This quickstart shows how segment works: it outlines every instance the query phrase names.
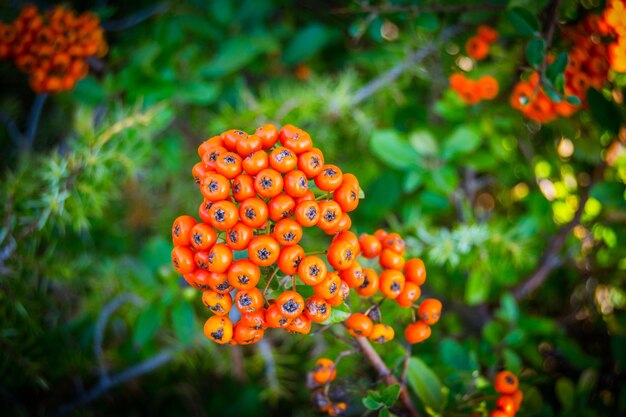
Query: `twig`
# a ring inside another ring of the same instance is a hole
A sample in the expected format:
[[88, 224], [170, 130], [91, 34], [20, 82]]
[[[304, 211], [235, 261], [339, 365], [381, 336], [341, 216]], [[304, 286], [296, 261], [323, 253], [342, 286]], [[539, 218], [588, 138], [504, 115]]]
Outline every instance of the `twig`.
[[113, 20], [102, 23], [102, 28], [106, 31], [111, 32], [124, 30], [136, 25], [158, 14], [164, 13], [168, 11], [169, 7], [164, 4], [158, 4], [146, 8], [124, 18], [117, 20]]
[[100, 379], [106, 381], [109, 377], [104, 363], [103, 348], [103, 342], [106, 326], [112, 314], [124, 304], [127, 303], [132, 303], [139, 306], [143, 301], [141, 298], [134, 294], [120, 294], [119, 295], [106, 304], [99, 314], [95, 327], [93, 349], [98, 365]]
[[[419, 49], [409, 54], [407, 58], [356, 91], [352, 95], [347, 101], [350, 106], [355, 106], [367, 99], [379, 90], [394, 81], [404, 72], [409, 69], [414, 67], [416, 64], [437, 51], [435, 42], [429, 41]], [[459, 32], [460, 26], [454, 26], [448, 28], [443, 31], [438, 42], [444, 42], [451, 38]]]
[[41, 114], [47, 98], [48, 94], [46, 93], [36, 95], [28, 119], [26, 131], [24, 136], [25, 140], [24, 147], [28, 150], [32, 148], [37, 130]]
[[563, 263], [563, 259], [558, 255], [564, 246], [567, 238], [571, 232], [580, 222], [584, 209], [585, 205], [589, 198], [590, 192], [593, 185], [601, 176], [604, 170], [604, 163], [601, 163], [596, 169], [588, 187], [584, 189], [580, 196], [579, 204], [572, 220], [560, 229], [558, 233], [551, 239], [546, 250], [537, 267], [513, 292], [514, 297], [518, 300], [523, 298], [542, 285], [548, 277], [551, 272]]
[[179, 348], [170, 348], [165, 350], [138, 364], [128, 368], [110, 377], [106, 381], [102, 380], [78, 398], [61, 406], [53, 415], [53, 417], [59, 417], [68, 414], [77, 408], [92, 402], [114, 387], [118, 385], [145, 374], [153, 371], [170, 362], [181, 349]]
[[405, 386], [400, 385], [396, 377], [390, 371], [382, 359], [374, 349], [367, 339], [368, 338], [361, 337], [355, 338], [357, 345], [365, 357], [371, 364], [386, 385], [399, 385], [400, 387], [400, 400], [407, 411], [409, 416], [414, 417], [420, 417], [419, 413], [416, 409], [407, 391]]
[[373, 13], [377, 15], [399, 13], [406, 13], [417, 14], [429, 12], [437, 12], [458, 13], [475, 10], [500, 10], [506, 7], [502, 5], [490, 4], [467, 4], [465, 5], [440, 5], [418, 6], [394, 6], [390, 5], [380, 6], [361, 5], [361, 7], [357, 9], [346, 7], [333, 9], [330, 13], [337, 14], [350, 14]]
[[265, 363], [265, 374], [269, 385], [271, 390], [276, 392], [280, 390], [280, 384], [277, 375], [276, 367], [276, 363], [272, 353], [271, 347], [269, 343], [265, 337], [259, 341], [256, 345]]

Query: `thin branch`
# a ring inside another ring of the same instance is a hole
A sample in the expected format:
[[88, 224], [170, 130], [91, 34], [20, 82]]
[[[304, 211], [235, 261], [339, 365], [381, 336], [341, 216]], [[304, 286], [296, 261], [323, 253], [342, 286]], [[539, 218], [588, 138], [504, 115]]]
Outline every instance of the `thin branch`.
[[412, 350], [412, 345], [411, 343], [407, 343], [406, 352], [405, 359], [404, 357], [403, 363], [402, 374], [401, 372], [400, 381], [401, 387], [405, 387], [406, 385], [408, 370], [408, 366], [409, 360], [411, 356]]
[[132, 303], [139, 306], [143, 301], [141, 298], [134, 294], [120, 294], [119, 295], [107, 303], [101, 311], [99, 315], [95, 326], [93, 350], [98, 364], [100, 379], [106, 381], [109, 377], [104, 363], [103, 346], [103, 342], [106, 326], [112, 314], [124, 304], [128, 303]]
[[179, 348], [172, 348], [164, 350], [144, 361], [134, 366], [128, 368], [112, 376], [105, 380], [101, 380], [95, 386], [88, 390], [78, 398], [61, 406], [52, 416], [59, 417], [67, 414], [80, 407], [92, 402], [104, 394], [112, 388], [142, 375], [149, 373], [165, 365], [175, 358], [176, 354], [182, 349]]
[[514, 297], [518, 300], [524, 298], [544, 283], [552, 271], [558, 267], [563, 263], [563, 259], [559, 254], [564, 246], [567, 238], [574, 228], [580, 224], [585, 205], [589, 198], [590, 191], [594, 183], [600, 179], [604, 170], [604, 162], [595, 168], [596, 169], [589, 185], [581, 193], [578, 207], [574, 215], [573, 219], [560, 229], [556, 235], [551, 238], [546, 250], [537, 267], [513, 292]]
[[467, 4], [463, 5], [440, 5], [418, 6], [400, 6], [388, 5], [378, 6], [362, 5], [358, 8], [352, 8], [346, 7], [333, 9], [330, 13], [337, 14], [353, 14], [372, 13], [378, 15], [398, 13], [409, 13], [417, 15], [421, 13], [434, 12], [455, 13], [459, 13], [476, 10], [501, 10], [505, 8], [505, 5], [487, 4]]
[[28, 150], [32, 148], [39, 123], [40, 117], [48, 95], [47, 93], [43, 93], [36, 96], [31, 109], [28, 119], [26, 131], [24, 137], [25, 139], [24, 148]]
[[358, 346], [365, 358], [369, 361], [385, 384], [388, 385], [400, 385], [400, 394], [399, 398], [410, 417], [420, 417], [419, 413], [416, 409], [406, 389], [406, 387], [401, 385], [397, 379], [391, 372], [377, 352], [373, 348], [367, 339], [363, 337], [354, 338]]
[[[409, 54], [406, 59], [402, 61], [365, 85], [352, 94], [348, 100], [349, 106], [355, 106], [367, 99], [379, 90], [396, 80], [401, 74], [415, 66], [416, 64], [437, 51], [436, 43], [432, 41], [428, 41], [419, 49]], [[439, 43], [443, 43], [457, 34], [460, 30], [460, 26], [453, 26], [444, 30], [440, 36]]]
[[265, 363], [265, 373], [268, 383], [270, 390], [277, 392], [280, 390], [280, 384], [277, 375], [276, 364], [271, 348], [270, 344], [267, 340], [267, 338], [263, 338], [257, 343], [257, 347]]
[[122, 19], [108, 21], [103, 23], [102, 26], [105, 31], [112, 32], [125, 30], [142, 22], [156, 15], [167, 12], [170, 8], [164, 4], [158, 4], [146, 8]]

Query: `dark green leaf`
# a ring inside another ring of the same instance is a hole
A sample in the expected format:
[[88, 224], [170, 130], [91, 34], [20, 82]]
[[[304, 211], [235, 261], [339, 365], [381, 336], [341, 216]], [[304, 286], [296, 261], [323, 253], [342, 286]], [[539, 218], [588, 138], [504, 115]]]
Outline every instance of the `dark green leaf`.
[[440, 345], [439, 351], [442, 361], [449, 367], [459, 371], [473, 371], [477, 369], [477, 364], [471, 357], [470, 352], [459, 343], [452, 339], [444, 339]]
[[141, 347], [152, 338], [161, 325], [162, 316], [162, 311], [160, 310], [160, 306], [155, 303], [150, 305], [144, 310], [140, 314], [135, 325], [133, 336], [133, 344], [137, 347]]
[[474, 271], [470, 275], [467, 281], [465, 292], [465, 300], [468, 305], [477, 305], [487, 300], [489, 294], [491, 283], [491, 277], [480, 272]]
[[546, 76], [551, 82], [555, 84], [556, 78], [559, 74], [563, 74], [567, 66], [568, 60], [568, 52], [562, 52], [557, 55], [555, 60], [549, 65], [546, 71]]
[[215, 82], [208, 82], [194, 81], [196, 82], [182, 83], [177, 90], [177, 93], [182, 100], [195, 104], [206, 105], [212, 103], [217, 99], [219, 91], [219, 85]]
[[314, 23], [300, 30], [293, 38], [286, 47], [283, 56], [283, 61], [285, 64], [292, 65], [303, 61], [315, 55], [336, 38], [335, 32], [329, 28], [318, 23]]
[[78, 101], [91, 106], [95, 106], [101, 103], [106, 99], [106, 95], [99, 82], [95, 78], [88, 76], [78, 82], [73, 90], [72, 94]]
[[519, 315], [519, 309], [516, 300], [510, 293], [506, 293], [501, 296], [500, 302], [500, 309], [497, 311], [496, 316], [501, 319], [510, 323], [514, 323], [517, 322]]
[[580, 101], [579, 97], [578, 97], [574, 95], [568, 95], [566, 98], [567, 102], [573, 105], [581, 105], [581, 101]]
[[443, 159], [449, 159], [472, 152], [480, 146], [481, 140], [480, 136], [471, 128], [465, 126], [461, 126], [456, 129], [444, 140], [440, 150], [440, 154]]
[[419, 27], [427, 31], [436, 31], [439, 27], [439, 21], [435, 13], [431, 13], [425, 12], [427, 13], [420, 13], [415, 20], [415, 24]]
[[275, 41], [270, 38], [239, 36], [240, 37], [229, 38], [222, 43], [213, 60], [202, 68], [201, 72], [204, 76], [214, 78], [221, 77], [241, 69], [253, 61], [262, 53], [268, 52], [276, 47]]
[[376, 396], [372, 395], [372, 391], [368, 392], [368, 396], [362, 399], [362, 402], [365, 407], [370, 410], [376, 410], [381, 407], [383, 406], [382, 402], [375, 398]]
[[560, 403], [562, 404], [563, 408], [567, 410], [572, 408], [574, 404], [575, 389], [572, 381], [568, 378], [562, 377], [557, 380], [556, 385], [556, 393]]
[[422, 361], [416, 357], [410, 357], [408, 364], [408, 370], [407, 377], [409, 385], [423, 403], [425, 407], [429, 407], [436, 411], [441, 410], [443, 405], [442, 385], [437, 375]]
[[615, 134], [619, 131], [620, 125], [620, 116], [618, 111], [614, 104], [603, 96], [601, 92], [592, 88], [587, 91], [587, 98], [592, 116], [601, 127]]
[[372, 135], [370, 142], [370, 147], [373, 154], [394, 168], [403, 169], [416, 165], [418, 161], [418, 155], [409, 142], [401, 138], [395, 130], [376, 130]]
[[381, 397], [382, 401], [387, 407], [391, 407], [395, 403], [399, 396], [400, 390], [400, 385], [395, 384], [385, 388], [382, 393]]
[[544, 59], [545, 55], [545, 41], [541, 38], [534, 38], [529, 41], [526, 47], [526, 56], [529, 64], [536, 68], [538, 68], [542, 63]]
[[191, 343], [193, 339], [193, 337], [196, 327], [194, 314], [191, 305], [183, 300], [183, 301], [177, 303], [172, 310], [171, 317], [175, 334], [178, 339], [182, 344], [187, 345]]
[[527, 36], [532, 36], [536, 34], [540, 27], [540, 24], [536, 17], [529, 10], [519, 7], [514, 7], [507, 11], [507, 17], [515, 29], [520, 35]]

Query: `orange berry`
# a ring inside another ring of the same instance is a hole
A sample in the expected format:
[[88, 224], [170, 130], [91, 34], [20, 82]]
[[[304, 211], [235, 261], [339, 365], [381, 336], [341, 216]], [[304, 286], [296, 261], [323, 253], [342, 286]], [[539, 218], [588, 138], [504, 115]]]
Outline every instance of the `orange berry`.
[[418, 258], [413, 258], [406, 261], [404, 268], [404, 274], [407, 280], [413, 282], [419, 286], [423, 285], [426, 279], [426, 273], [425, 266], [422, 260]]
[[518, 379], [514, 374], [509, 371], [504, 370], [497, 374], [494, 380], [494, 387], [496, 391], [502, 394], [512, 394], [518, 390]]
[[280, 246], [276, 240], [270, 236], [264, 235], [253, 237], [248, 247], [248, 258], [254, 263], [259, 266], [270, 266], [276, 262], [280, 253]]
[[405, 308], [411, 307], [411, 306], [421, 295], [421, 291], [420, 287], [416, 284], [412, 282], [407, 280], [405, 284], [404, 290], [400, 294], [395, 300], [401, 306]]
[[209, 318], [205, 323], [204, 328], [204, 332], [207, 337], [217, 343], [221, 344], [225, 344], [231, 341], [233, 334], [233, 328], [232, 323], [228, 317], [218, 316], [217, 315]]
[[312, 286], [317, 285], [323, 282], [327, 273], [327, 268], [325, 262], [317, 256], [307, 256], [298, 264], [298, 275], [302, 281], [307, 285], [311, 285]]
[[250, 289], [256, 286], [260, 280], [261, 274], [260, 268], [248, 259], [241, 259], [233, 262], [229, 267], [227, 275], [229, 284], [233, 287], [239, 289]]
[[401, 294], [404, 289], [405, 283], [405, 278], [402, 272], [396, 270], [388, 269], [382, 272], [379, 277], [380, 286], [380, 290], [382, 294], [391, 299], [395, 299]]
[[191, 246], [191, 231], [196, 224], [196, 220], [190, 216], [180, 216], [173, 221], [172, 230], [172, 239], [174, 246]]
[[249, 289], [244, 289], [237, 291], [234, 299], [235, 305], [241, 313], [247, 313], [251, 312], [260, 311], [263, 306], [264, 298], [261, 292], [258, 288], [254, 287]]
[[372, 269], [368, 268], [364, 268], [362, 273], [364, 277], [363, 283], [355, 289], [357, 293], [363, 297], [368, 297], [374, 295], [378, 291], [379, 287], [379, 277], [377, 273]]
[[336, 375], [336, 371], [335, 367], [334, 362], [327, 358], [321, 358], [316, 361], [313, 371], [313, 379], [319, 384], [325, 384], [331, 382], [335, 379]]
[[303, 313], [308, 319], [312, 322], [320, 323], [326, 321], [330, 316], [332, 309], [328, 302], [324, 298], [314, 295], [305, 300], [305, 307]]
[[188, 247], [182, 246], [175, 246], [171, 253], [172, 263], [177, 272], [183, 275], [188, 274], [192, 272], [196, 269], [196, 265], [194, 259], [194, 255], [192, 251]]
[[466, 44], [465, 47], [467, 54], [472, 58], [478, 61], [485, 59], [489, 53], [489, 43], [482, 38], [478, 36], [474, 36], [469, 39]]
[[418, 310], [418, 317], [422, 319], [425, 322], [430, 325], [434, 324], [438, 322], [441, 314], [442, 304], [439, 300], [431, 298], [422, 301]]
[[405, 338], [409, 343], [413, 344], [420, 343], [424, 341], [430, 337], [431, 333], [431, 329], [429, 325], [421, 321], [417, 321], [419, 322], [412, 323], [407, 326], [405, 330]]
[[211, 290], [203, 291], [202, 297], [202, 301], [204, 305], [208, 308], [215, 314], [221, 316], [228, 314], [232, 306], [232, 299], [230, 294], [223, 294], [217, 293]]
[[355, 337], [367, 337], [371, 334], [373, 326], [372, 320], [366, 315], [362, 313], [353, 313], [344, 323], [350, 334]]
[[368, 338], [371, 341], [378, 344], [383, 344], [390, 341], [395, 337], [395, 333], [392, 327], [385, 324], [377, 323], [379, 324], [374, 324]]
[[380, 264], [383, 269], [393, 269], [401, 271], [404, 267], [405, 263], [404, 257], [390, 249], [383, 249], [380, 255], [379, 260]]

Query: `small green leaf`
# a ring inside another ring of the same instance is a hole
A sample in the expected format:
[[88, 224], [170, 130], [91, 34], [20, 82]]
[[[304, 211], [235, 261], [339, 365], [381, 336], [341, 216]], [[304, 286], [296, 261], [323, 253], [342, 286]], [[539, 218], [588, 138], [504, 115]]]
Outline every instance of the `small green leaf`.
[[370, 147], [373, 154], [392, 167], [400, 169], [405, 169], [418, 163], [418, 154], [406, 140], [402, 139], [396, 131], [392, 130], [377, 130], [372, 135], [370, 142]]
[[376, 410], [383, 406], [382, 402], [375, 398], [378, 396], [372, 395], [373, 391], [369, 391], [371, 392], [368, 392], [368, 396], [362, 399], [362, 402], [365, 407], [370, 410]]
[[195, 320], [193, 310], [191, 306], [188, 302], [182, 301], [176, 304], [172, 310], [171, 317], [175, 334], [178, 339], [182, 344], [187, 345], [192, 342], [195, 329]]
[[210, 83], [198, 81], [194, 81], [196, 82], [182, 83], [177, 92], [179, 97], [183, 100], [195, 104], [207, 105], [213, 102], [217, 99], [219, 91], [219, 85], [214, 82]]
[[510, 293], [506, 293], [501, 296], [500, 302], [500, 308], [497, 313], [496, 316], [501, 319], [510, 323], [516, 323], [519, 317], [519, 309], [516, 300]]
[[567, 66], [568, 60], [568, 52], [562, 52], [557, 55], [555, 60], [549, 65], [546, 71], [546, 76], [551, 82], [555, 83], [556, 78], [559, 74], [563, 74]]
[[426, 130], [417, 130], [419, 131], [412, 132], [409, 137], [409, 142], [413, 148], [419, 155], [424, 156], [432, 156], [437, 154], [438, 150], [438, 145], [433, 135], [430, 131]]
[[526, 56], [529, 64], [536, 68], [538, 68], [543, 62], [545, 55], [545, 41], [541, 38], [534, 38], [530, 41], [529, 41], [526, 47]]
[[477, 305], [485, 301], [488, 297], [491, 284], [491, 277], [482, 273], [477, 271], [472, 271], [468, 279], [465, 289], [465, 300], [468, 305]]
[[318, 23], [314, 23], [300, 30], [291, 40], [284, 50], [283, 61], [285, 64], [292, 65], [306, 60], [319, 52], [337, 37], [335, 32], [329, 28]]
[[155, 303], [153, 303], [140, 313], [135, 326], [133, 336], [133, 343], [136, 347], [140, 348], [152, 338], [161, 325], [161, 313], [160, 306]]
[[88, 76], [78, 82], [71, 94], [80, 102], [87, 105], [95, 106], [103, 102], [106, 98], [106, 94], [98, 81], [94, 77]]
[[349, 307], [345, 303], [332, 308], [330, 316], [326, 321], [322, 322], [323, 325], [337, 323], [345, 321], [351, 314]]
[[381, 397], [382, 401], [387, 407], [391, 407], [395, 403], [399, 396], [400, 392], [400, 385], [395, 384], [385, 388], [382, 393]]
[[442, 385], [436, 374], [422, 361], [416, 357], [410, 357], [408, 364], [407, 378], [410, 386], [423, 403], [425, 407], [429, 407], [436, 411], [441, 410], [443, 406]]
[[574, 402], [575, 390], [573, 382], [569, 379], [564, 377], [557, 380], [556, 385], [556, 393], [558, 398], [564, 409], [568, 410], [573, 408]]
[[571, 104], [574, 105], [578, 106], [581, 105], [581, 101], [578, 96], [573, 95], [569, 95], [566, 97], [566, 101]]
[[471, 128], [464, 126], [460, 126], [451, 133], [443, 142], [440, 153], [442, 158], [447, 160], [457, 156], [467, 154], [478, 148], [480, 146], [481, 140], [480, 136]]
[[420, 13], [415, 20], [416, 26], [427, 31], [434, 31], [438, 29], [440, 25], [439, 26], [439, 21], [435, 13], [431, 13], [425, 12], [427, 13]]
[[536, 17], [529, 10], [519, 7], [514, 7], [507, 11], [507, 17], [515, 29], [520, 35], [527, 36], [532, 36], [536, 34], [540, 28], [540, 24]]

